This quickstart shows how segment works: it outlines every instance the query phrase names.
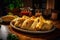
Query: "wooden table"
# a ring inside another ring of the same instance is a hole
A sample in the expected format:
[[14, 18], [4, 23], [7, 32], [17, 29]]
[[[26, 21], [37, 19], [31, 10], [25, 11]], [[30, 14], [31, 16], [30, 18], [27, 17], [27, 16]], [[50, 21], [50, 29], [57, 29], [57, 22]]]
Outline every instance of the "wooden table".
[[[18, 36], [20, 40], [56, 40], [57, 37], [60, 37], [60, 21], [53, 21], [57, 29], [54, 31], [50, 33], [42, 34], [31, 34], [22, 32], [14, 29], [9, 25], [8, 27], [10, 32], [17, 35]], [[57, 38], [57, 40], [58, 40], [58, 39]], [[60, 39], [59, 38], [59, 40], [60, 40]]]

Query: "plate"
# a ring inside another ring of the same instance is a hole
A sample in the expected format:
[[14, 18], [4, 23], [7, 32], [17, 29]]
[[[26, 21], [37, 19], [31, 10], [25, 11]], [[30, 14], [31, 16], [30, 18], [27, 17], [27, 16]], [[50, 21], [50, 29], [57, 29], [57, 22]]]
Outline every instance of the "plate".
[[32, 31], [19, 28], [15, 27], [12, 23], [14, 22], [12, 21], [11, 20], [10, 24], [12, 27], [13, 28], [19, 31], [25, 32], [28, 33], [38, 34], [41, 33], [48, 33], [53, 32], [56, 28], [54, 25], [53, 28], [51, 30], [45, 31]]
[[2, 16], [0, 19], [0, 23], [6, 24], [10, 24], [10, 22], [14, 19], [18, 17], [19, 16], [13, 15], [5, 15], [7, 16]]

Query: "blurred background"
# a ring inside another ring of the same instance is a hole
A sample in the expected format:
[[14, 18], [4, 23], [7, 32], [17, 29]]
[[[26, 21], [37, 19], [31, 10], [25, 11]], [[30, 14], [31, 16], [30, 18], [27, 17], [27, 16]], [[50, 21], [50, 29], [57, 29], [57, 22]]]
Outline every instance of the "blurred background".
[[10, 12], [15, 13], [13, 14], [19, 15], [21, 9], [19, 8], [27, 8], [34, 9], [32, 11], [33, 15], [35, 13], [35, 9], [39, 9], [42, 10], [42, 14], [45, 14], [43, 13], [44, 11], [44, 10], [48, 9], [52, 10], [56, 10], [53, 12], [57, 12], [58, 16], [57, 18], [60, 19], [59, 16], [60, 18], [60, 11], [59, 13], [60, 9], [60, 1], [58, 0], [0, 0], [0, 17], [6, 15]]

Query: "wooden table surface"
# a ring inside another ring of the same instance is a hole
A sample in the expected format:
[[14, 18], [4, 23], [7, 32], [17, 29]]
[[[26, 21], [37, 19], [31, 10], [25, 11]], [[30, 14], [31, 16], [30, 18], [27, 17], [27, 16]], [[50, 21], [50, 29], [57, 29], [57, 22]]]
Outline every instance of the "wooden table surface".
[[[16, 34], [19, 38], [21, 40], [56, 40], [56, 38], [60, 37], [60, 21], [53, 21], [57, 29], [54, 31], [50, 33], [42, 34], [32, 34], [26, 33], [13, 29], [10, 25], [8, 26], [11, 33]], [[58, 39], [57, 38], [57, 40], [58, 40]]]

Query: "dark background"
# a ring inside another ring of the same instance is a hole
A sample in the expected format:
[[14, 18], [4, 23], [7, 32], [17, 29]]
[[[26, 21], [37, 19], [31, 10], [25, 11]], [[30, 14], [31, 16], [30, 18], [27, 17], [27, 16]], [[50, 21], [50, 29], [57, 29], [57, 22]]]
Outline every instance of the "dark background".
[[60, 0], [55, 0], [55, 10], [59, 11], [58, 16], [58, 20], [60, 20]]
[[0, 0], [0, 17], [6, 15], [7, 14], [6, 9], [6, 8], [9, 4], [9, 2], [5, 2], [4, 0]]
[[59, 10], [60, 12], [60, 0], [55, 0], [55, 10]]
[[[6, 2], [4, 0], [0, 0], [0, 17], [6, 15], [7, 14], [6, 7], [10, 4], [9, 1], [9, 0]], [[35, 4], [39, 4], [39, 8], [41, 9], [45, 9], [46, 5], [45, 6], [46, 0], [32, 0], [32, 8], [34, 8], [35, 10], [35, 8], [34, 4], [37, 3]], [[60, 4], [60, 0], [55, 0], [55, 10], [60, 11]], [[60, 12], [58, 14], [58, 19], [60, 19]], [[12, 0], [10, 0], [10, 1], [11, 1]]]

